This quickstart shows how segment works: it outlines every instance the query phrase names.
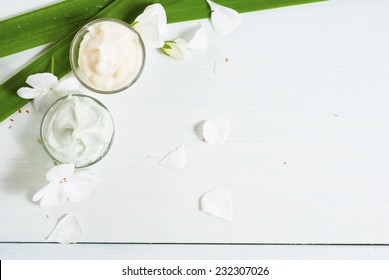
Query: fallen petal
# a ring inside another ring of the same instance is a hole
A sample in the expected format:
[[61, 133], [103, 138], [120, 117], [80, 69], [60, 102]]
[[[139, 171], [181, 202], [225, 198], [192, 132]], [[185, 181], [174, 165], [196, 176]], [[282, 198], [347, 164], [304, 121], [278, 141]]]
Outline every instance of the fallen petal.
[[49, 241], [57, 242], [63, 244], [75, 243], [79, 240], [82, 235], [82, 230], [78, 220], [74, 215], [70, 214], [67, 214], [61, 218], [56, 225], [53, 230], [50, 234], [46, 239]]
[[207, 48], [207, 38], [205, 30], [201, 24], [199, 24], [192, 37], [189, 41], [187, 47], [192, 50], [195, 51], [205, 51]]
[[26, 81], [26, 83], [36, 89], [39, 89], [47, 91], [51, 89], [52, 87], [57, 85], [58, 81], [57, 77], [50, 73], [38, 73], [29, 76]]
[[236, 11], [230, 8], [217, 4], [210, 0], [206, 0], [210, 7], [212, 11], [211, 18], [211, 22], [214, 30], [216, 34], [223, 36], [228, 34], [237, 29], [240, 24], [241, 18], [240, 14]]
[[164, 157], [160, 160], [159, 164], [164, 167], [169, 169], [178, 170], [179, 170], [185, 167], [187, 162], [187, 159], [185, 147], [183, 145], [170, 152]]
[[216, 119], [213, 119], [205, 121], [203, 125], [203, 136], [204, 140], [210, 144], [215, 145], [221, 145], [225, 144], [228, 137], [230, 133], [231, 129], [230, 125], [228, 121], [220, 118]]
[[233, 219], [232, 200], [230, 195], [227, 191], [220, 189], [214, 189], [207, 192], [201, 196], [200, 201], [200, 210], [212, 216], [224, 219], [230, 221]]

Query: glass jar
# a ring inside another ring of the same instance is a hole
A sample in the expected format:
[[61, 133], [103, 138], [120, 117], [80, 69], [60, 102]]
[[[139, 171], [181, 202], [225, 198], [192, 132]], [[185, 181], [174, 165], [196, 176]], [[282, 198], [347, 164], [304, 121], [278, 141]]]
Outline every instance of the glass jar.
[[[146, 55], [143, 41], [139, 33], [128, 24], [120, 20], [111, 18], [99, 18], [88, 23], [79, 30], [73, 39], [70, 49], [70, 64], [73, 72], [77, 78], [85, 87], [94, 92], [106, 94], [115, 93], [125, 90], [135, 83], [139, 78], [144, 68]], [[121, 79], [120, 83], [114, 84], [118, 77]]]
[[74, 163], [76, 168], [80, 168], [90, 166], [101, 160], [108, 152], [113, 142], [115, 131], [113, 119], [107, 108], [98, 100], [89, 96], [81, 94], [74, 94], [60, 98], [54, 102], [45, 114], [41, 122], [40, 133], [43, 147], [55, 163]]

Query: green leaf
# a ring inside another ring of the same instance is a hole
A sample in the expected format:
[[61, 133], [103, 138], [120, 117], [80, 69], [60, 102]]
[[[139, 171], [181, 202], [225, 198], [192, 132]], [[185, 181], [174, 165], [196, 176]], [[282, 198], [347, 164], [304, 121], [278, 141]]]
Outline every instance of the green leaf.
[[51, 42], [57, 41], [63, 38], [64, 34], [68, 34], [81, 27], [84, 23], [115, 0], [72, 0], [62, 2], [35, 10], [15, 17], [0, 21], [0, 57], [2, 57]]
[[[16, 93], [19, 88], [25, 86], [25, 81], [29, 75], [42, 72], [46, 72], [50, 68], [52, 59], [55, 60], [55, 74], [58, 78], [62, 77], [71, 70], [68, 57], [69, 50], [72, 39], [75, 34], [76, 30], [64, 38], [56, 43], [40, 56], [24, 68], [10, 78], [0, 86], [0, 121], [2, 121], [30, 101], [19, 97]], [[162, 4], [166, 10], [169, 23], [203, 18], [209, 16], [210, 10], [206, 2], [202, 0], [162, 0], [157, 1], [139, 0], [116, 0], [92, 18], [110, 17], [121, 19], [130, 23], [140, 14], [147, 5], [158, 2]], [[219, 4], [225, 5], [233, 8], [240, 12], [245, 12], [306, 3], [325, 1], [323, 0], [247, 0], [217, 0]], [[85, 3], [91, 0], [71, 0]]]
[[[79, 28], [100, 11], [115, 0], [73, 0], [71, 1], [64, 1], [4, 20], [0, 22], [0, 55], [2, 57], [25, 50], [41, 45], [57, 41], [63, 38], [64, 34], [68, 34]], [[151, 1], [143, 0], [144, 5], [156, 2], [168, 3], [167, 9], [169, 22], [175, 22], [192, 20], [209, 17], [210, 12], [208, 6], [205, 0], [187, 0], [165, 1]], [[324, 0], [254, 0], [250, 1], [224, 0], [219, 0], [218, 3], [225, 5], [234, 9], [241, 13], [246, 12], [288, 6], [313, 2], [326, 1]]]
[[[179, 0], [174, 2], [174, 4], [165, 7], [167, 12], [168, 18], [169, 23], [193, 20], [209, 17], [211, 12], [210, 8], [205, 0]], [[318, 2], [329, 1], [327, 0], [213, 0], [218, 4], [220, 4], [234, 9], [240, 13], [284, 7], [295, 5], [311, 3]]]

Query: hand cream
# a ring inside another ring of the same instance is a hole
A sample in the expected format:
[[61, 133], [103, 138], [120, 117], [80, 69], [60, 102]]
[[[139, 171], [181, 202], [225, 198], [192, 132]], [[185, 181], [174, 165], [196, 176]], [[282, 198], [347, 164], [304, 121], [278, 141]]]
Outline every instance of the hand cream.
[[[76, 75], [82, 83], [91, 89], [104, 92], [119, 91], [124, 89], [132, 84], [139, 76], [143, 68], [144, 60], [144, 48], [143, 43], [139, 35], [130, 27], [126, 23], [112, 19], [101, 19], [94, 22], [89, 23], [84, 31], [80, 30], [82, 34], [75, 37], [72, 48], [77, 48], [77, 42], [80, 41], [78, 52], [71, 51], [72, 55], [77, 54], [77, 58], [72, 58], [73, 65], [77, 59], [77, 69], [73, 69]], [[76, 39], [81, 35], [83, 39]]]
[[46, 149], [53, 158], [61, 163], [75, 163], [76, 167], [81, 167], [90, 165], [102, 158], [108, 150], [111, 144], [114, 133], [114, 126], [112, 118], [108, 110], [98, 101], [88, 96], [82, 95], [71, 95], [57, 101], [49, 110], [46, 114], [42, 122], [41, 136]]

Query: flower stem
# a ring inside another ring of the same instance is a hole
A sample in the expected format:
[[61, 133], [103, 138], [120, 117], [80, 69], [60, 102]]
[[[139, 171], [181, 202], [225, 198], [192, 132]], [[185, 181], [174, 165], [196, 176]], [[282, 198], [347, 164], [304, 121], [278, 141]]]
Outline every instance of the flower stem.
[[54, 76], [55, 64], [55, 59], [53, 55], [51, 58], [51, 72]]

